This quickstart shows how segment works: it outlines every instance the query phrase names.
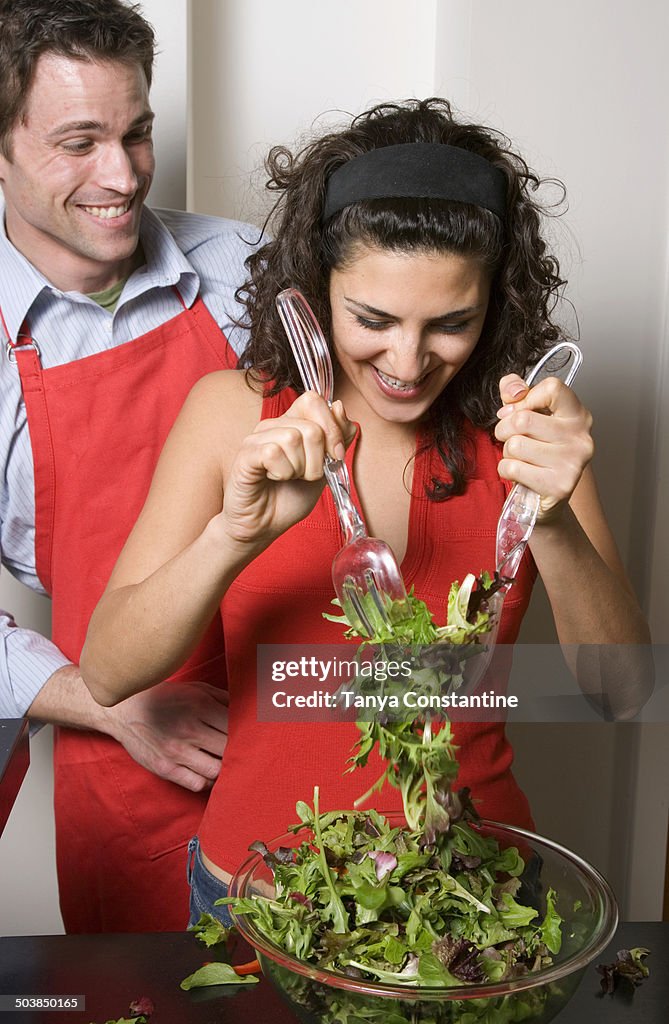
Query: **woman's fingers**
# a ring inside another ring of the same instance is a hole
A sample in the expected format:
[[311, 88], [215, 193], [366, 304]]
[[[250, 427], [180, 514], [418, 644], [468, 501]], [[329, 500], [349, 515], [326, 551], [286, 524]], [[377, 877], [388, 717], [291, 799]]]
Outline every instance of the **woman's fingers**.
[[537, 493], [545, 500], [542, 507], [551, 507], [569, 500], [583, 472], [584, 466], [576, 463], [567, 463], [561, 462], [551, 465], [538, 461], [533, 463], [505, 457], [498, 463], [498, 471], [501, 477], [529, 488]]
[[322, 444], [321, 466], [325, 452], [335, 459], [343, 459], [346, 448], [354, 436], [356, 426], [347, 418], [341, 402], [335, 402], [331, 409], [323, 398], [313, 392], [307, 392], [299, 396], [287, 412], [278, 419], [261, 421], [254, 432], [260, 434], [274, 430], [281, 424], [294, 426], [303, 431], [306, 443]]
[[553, 377], [546, 378], [538, 384], [529, 389], [517, 374], [504, 376], [500, 381], [500, 395], [503, 405], [497, 414], [501, 420], [520, 410], [530, 410], [560, 417], [569, 417], [581, 413], [589, 414], [582, 405], [574, 391], [557, 378]]
[[325, 438], [321, 429], [316, 425], [307, 421], [299, 422], [284, 421], [282, 424], [275, 421], [273, 426], [251, 434], [243, 444], [249, 466], [256, 470], [263, 471], [269, 480], [282, 481], [295, 479], [316, 480], [322, 478], [325, 453]]
[[264, 478], [277, 482], [305, 477], [306, 459], [301, 436], [297, 430], [293, 435], [289, 430], [285, 430], [268, 432], [262, 436], [254, 435], [247, 439], [242, 446], [243, 459], [242, 468], [248, 469], [256, 480]]
[[500, 396], [503, 404], [513, 404], [525, 397], [530, 390], [522, 378], [517, 374], [510, 374], [501, 378], [500, 383]]
[[242, 442], [225, 484], [223, 512], [228, 538], [256, 545], [266, 544], [309, 513], [317, 500], [324, 483], [323, 467], [326, 455], [341, 459], [355, 432], [355, 425], [348, 420], [341, 403], [335, 403], [331, 409], [319, 395], [306, 393], [298, 398], [283, 416], [262, 421]]
[[512, 434], [504, 443], [503, 457], [539, 466], [558, 467], [563, 464], [567, 466], [572, 465], [580, 471], [584, 468], [591, 459], [594, 451], [594, 445], [589, 432], [556, 432], [555, 436], [544, 439], [516, 433]]
[[518, 375], [509, 375], [500, 381], [500, 393], [505, 404], [499, 411], [495, 435], [504, 446], [499, 468], [500, 476], [528, 487], [540, 494], [542, 498], [540, 517], [544, 517], [551, 510], [568, 501], [593, 453], [594, 448], [590, 432], [592, 418], [573, 391], [556, 378], [548, 378], [529, 390]]
[[497, 414], [501, 417], [495, 429], [495, 435], [498, 440], [505, 443], [514, 436], [522, 436], [550, 443], [558, 443], [566, 436], [570, 435], [573, 429], [571, 420], [542, 412], [536, 412], [526, 408], [518, 409], [514, 407], [506, 406]]

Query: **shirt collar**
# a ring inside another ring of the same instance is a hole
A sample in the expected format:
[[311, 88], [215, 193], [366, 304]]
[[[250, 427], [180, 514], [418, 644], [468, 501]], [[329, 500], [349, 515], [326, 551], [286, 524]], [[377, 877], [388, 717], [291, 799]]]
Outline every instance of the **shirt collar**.
[[197, 297], [200, 286], [199, 276], [179, 247], [171, 234], [152, 210], [144, 206], [140, 228], [140, 238], [146, 260], [146, 264], [133, 273], [127, 283], [117, 309], [121, 308], [126, 302], [135, 298], [151, 288], [177, 287], [185, 306], [190, 307]]
[[[127, 302], [154, 288], [177, 287], [185, 306], [190, 307], [197, 297], [200, 285], [199, 275], [181, 251], [169, 231], [152, 211], [145, 206], [141, 214], [140, 237], [147, 263], [133, 273], [127, 282], [116, 312]], [[57, 296], [66, 296], [74, 301], [90, 301], [76, 292], [63, 293], [51, 284], [7, 238], [4, 219], [4, 203], [0, 198], [0, 302], [3, 318], [12, 341], [16, 341], [17, 335], [33, 304], [45, 289]]]

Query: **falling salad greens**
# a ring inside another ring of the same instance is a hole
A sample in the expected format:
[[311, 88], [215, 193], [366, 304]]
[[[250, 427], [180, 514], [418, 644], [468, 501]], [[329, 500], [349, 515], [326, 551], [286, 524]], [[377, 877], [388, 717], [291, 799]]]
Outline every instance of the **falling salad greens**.
[[[434, 842], [437, 834], [448, 831], [451, 817], [473, 809], [467, 789], [455, 794], [451, 789], [459, 770], [451, 730], [446, 724], [438, 731], [433, 730], [433, 722], [444, 719], [442, 714], [417, 717], [406, 709], [396, 714], [375, 714], [357, 722], [360, 735], [351, 757], [348, 771], [365, 766], [375, 746], [385, 765], [383, 773], [370, 789], [354, 803], [359, 807], [386, 783], [400, 789], [407, 825], [414, 830], [423, 829], [427, 842]], [[455, 580], [450, 587], [444, 626], [437, 626], [425, 602], [409, 593], [410, 616], [399, 617], [391, 632], [382, 622], [377, 636], [363, 639], [356, 656], [362, 661], [371, 653], [385, 663], [396, 658], [409, 659], [412, 665], [411, 688], [418, 695], [435, 696], [456, 690], [461, 686], [469, 659], [480, 657], [485, 650], [480, 641], [493, 627], [490, 599], [510, 582], [496, 573], [493, 577], [484, 572], [478, 577], [469, 573], [461, 584]], [[406, 687], [406, 680], [388, 679], [380, 683], [361, 674], [354, 685], [363, 695], [371, 686], [389, 696]], [[347, 618], [325, 615], [329, 619], [347, 624]], [[361, 635], [348, 623], [347, 635]], [[404, 707], [399, 699], [396, 706]]]
[[[381, 778], [357, 804], [363, 803], [386, 782], [400, 789], [407, 824], [387, 820], [374, 809], [320, 812], [318, 787], [314, 789], [313, 807], [301, 801], [296, 808], [299, 821], [288, 830], [307, 833], [300, 845], [271, 850], [261, 840], [251, 845], [273, 873], [274, 897], [257, 895], [222, 900], [237, 914], [249, 915], [267, 938], [298, 959], [353, 977], [402, 985], [447, 987], [516, 978], [547, 965], [561, 947], [561, 921], [553, 889], [543, 894], [543, 911], [519, 901], [524, 861], [516, 847], [501, 848], [495, 839], [476, 826], [477, 816], [468, 791], [452, 789], [459, 769], [449, 721], [426, 718], [390, 721], [376, 717], [372, 722], [359, 722], [360, 734], [348, 771], [365, 764], [375, 745], [386, 766]], [[426, 604], [410, 594], [410, 616], [399, 617], [393, 629], [380, 621], [376, 636], [364, 638], [357, 654], [362, 657], [421, 650], [427, 645], [445, 643], [474, 648], [481, 635], [491, 630], [490, 598], [506, 581], [485, 574], [451, 586], [445, 626], [435, 626]], [[419, 663], [424, 685], [442, 687], [455, 662]], [[346, 617], [325, 616], [344, 623], [349, 637], [357, 633]], [[458, 675], [462, 673], [462, 653], [455, 660]], [[523, 894], [538, 904], [537, 893]]]

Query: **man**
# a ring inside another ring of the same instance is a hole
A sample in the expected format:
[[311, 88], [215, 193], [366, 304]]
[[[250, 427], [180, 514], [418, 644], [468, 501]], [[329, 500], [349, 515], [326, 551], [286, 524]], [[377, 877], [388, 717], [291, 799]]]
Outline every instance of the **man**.
[[111, 0], [0, 0], [0, 179], [5, 199], [4, 231], [0, 232], [0, 320], [4, 334], [0, 373], [1, 542], [3, 563], [33, 590], [52, 595], [53, 642], [17, 626], [8, 614], [0, 617], [0, 717], [27, 715], [31, 720], [55, 723], [55, 811], [61, 908], [67, 931], [130, 931], [179, 929], [187, 922], [186, 844], [197, 828], [208, 790], [220, 767], [227, 726], [221, 637], [215, 624], [178, 678], [109, 710], [93, 703], [76, 666], [89, 619], [121, 546], [141, 508], [162, 443], [190, 387], [201, 375], [236, 362], [224, 334], [241, 350], [246, 337], [233, 323], [240, 312], [233, 293], [245, 277], [243, 262], [250, 251], [240, 224], [185, 214], [156, 215], [144, 206], [154, 173], [149, 96], [154, 50], [153, 32], [135, 7]]

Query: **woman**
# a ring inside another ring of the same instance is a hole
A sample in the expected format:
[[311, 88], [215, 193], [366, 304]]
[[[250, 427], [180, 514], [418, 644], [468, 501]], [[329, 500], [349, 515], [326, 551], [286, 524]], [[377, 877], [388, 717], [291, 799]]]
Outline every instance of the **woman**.
[[[572, 392], [553, 378], [528, 391], [520, 376], [559, 336], [551, 315], [562, 280], [540, 234], [540, 212], [531, 195], [538, 182], [505, 140], [486, 128], [456, 122], [445, 100], [378, 106], [294, 156], [279, 148], [270, 154], [271, 188], [280, 192], [275, 238], [252, 257], [245, 297], [253, 337], [245, 359], [252, 370], [215, 373], [196, 385], [170, 435], [146, 504], [92, 620], [81, 668], [95, 699], [110, 704], [161, 680], [181, 664], [222, 603], [230, 686], [229, 742], [195, 850], [192, 912], [210, 908], [253, 840], [272, 838], [295, 819], [294, 805], [319, 783], [325, 808], [346, 807], [379, 775], [378, 765], [341, 777], [356, 734], [352, 724], [270, 724], [256, 721], [256, 644], [340, 642], [341, 632], [321, 617], [332, 597], [330, 564], [341, 543], [336, 517], [322, 474], [324, 454], [347, 458], [371, 535], [386, 539], [401, 562], [405, 582], [439, 614], [453, 579], [494, 567], [495, 524], [510, 484], [516, 480], [541, 494], [541, 508], [531, 544], [505, 606], [498, 640], [514, 642], [537, 568], [545, 582], [562, 644], [646, 642], [646, 629], [603, 515], [588, 464], [591, 458], [590, 415]], [[529, 808], [510, 771], [512, 755], [501, 724], [457, 723], [461, 784], [470, 786], [484, 816], [532, 827]], [[329, 336], [336, 365], [335, 401], [331, 409], [314, 393], [300, 394], [299, 378], [275, 308], [275, 294], [290, 284], [305, 293]], [[644, 693], [609, 693], [614, 715], [633, 715]], [[379, 798], [381, 807], [399, 806], [394, 791]]]

